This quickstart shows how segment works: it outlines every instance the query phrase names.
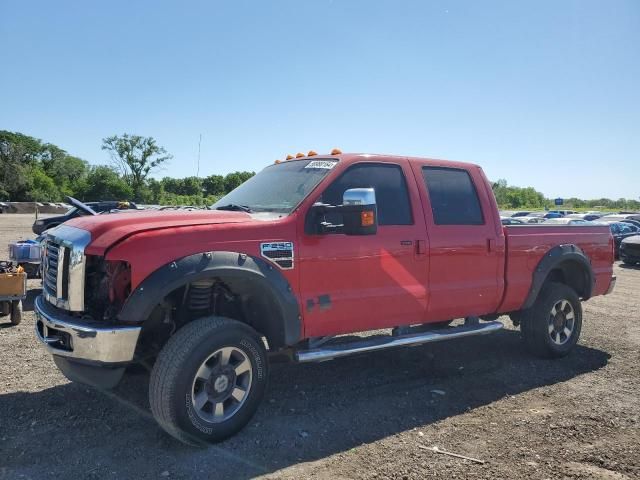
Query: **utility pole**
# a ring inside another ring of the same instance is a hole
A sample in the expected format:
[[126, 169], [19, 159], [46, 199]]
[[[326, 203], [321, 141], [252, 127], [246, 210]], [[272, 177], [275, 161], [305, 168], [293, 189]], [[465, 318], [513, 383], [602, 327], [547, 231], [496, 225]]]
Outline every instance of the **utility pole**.
[[197, 172], [196, 177], [199, 178], [200, 157], [201, 151], [201, 146], [202, 134], [200, 134], [199, 137], [198, 149], [197, 166]]

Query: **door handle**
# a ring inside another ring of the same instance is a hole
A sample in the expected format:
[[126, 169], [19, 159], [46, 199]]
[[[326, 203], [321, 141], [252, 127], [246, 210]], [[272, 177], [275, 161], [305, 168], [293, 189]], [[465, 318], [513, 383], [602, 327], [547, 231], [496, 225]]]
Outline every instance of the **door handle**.
[[487, 239], [487, 252], [490, 253], [491, 253], [494, 248], [495, 242], [495, 240], [493, 239]]
[[416, 254], [421, 255], [425, 255], [427, 252], [426, 245], [426, 241], [424, 240], [416, 240]]

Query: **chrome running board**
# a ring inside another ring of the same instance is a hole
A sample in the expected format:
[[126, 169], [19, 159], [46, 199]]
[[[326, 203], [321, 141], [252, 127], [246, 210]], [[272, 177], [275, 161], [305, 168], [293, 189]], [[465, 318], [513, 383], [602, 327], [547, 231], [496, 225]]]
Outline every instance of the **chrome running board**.
[[360, 353], [368, 352], [403, 346], [416, 346], [422, 344], [491, 333], [495, 332], [503, 328], [503, 324], [498, 321], [492, 321], [469, 326], [453, 327], [399, 336], [387, 336], [365, 339], [350, 343], [323, 346], [319, 348], [297, 351], [294, 355], [295, 360], [300, 363], [324, 361]]

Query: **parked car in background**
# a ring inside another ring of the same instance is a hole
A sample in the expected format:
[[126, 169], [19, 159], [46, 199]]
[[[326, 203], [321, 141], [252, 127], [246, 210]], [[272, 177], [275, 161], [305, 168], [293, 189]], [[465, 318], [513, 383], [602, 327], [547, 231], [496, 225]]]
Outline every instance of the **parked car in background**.
[[627, 220], [640, 221], [640, 214], [607, 214], [609, 215], [602, 216], [599, 220], [606, 221], [622, 221]]
[[614, 239], [615, 249], [615, 257], [619, 259], [619, 255], [621, 243], [625, 238], [640, 234], [640, 228], [637, 227], [628, 223], [620, 222], [591, 222], [594, 223], [603, 223], [608, 224]]
[[625, 223], [633, 225], [639, 228], [640, 228], [640, 221], [631, 219], [620, 220], [621, 223]]
[[532, 213], [534, 213], [531, 211], [517, 211], [510, 216], [515, 217], [523, 217], [528, 216]]
[[565, 217], [566, 218], [583, 219], [581, 220], [592, 221], [597, 220], [604, 215], [601, 213], [573, 213], [575, 214], [570, 214]]
[[575, 211], [571, 210], [550, 210], [549, 213], [557, 213], [563, 216], [576, 213]]
[[544, 223], [545, 225], [549, 224], [564, 225], [587, 225], [591, 223], [583, 219], [579, 219], [562, 217], [560, 218], [550, 218], [545, 220]]
[[501, 221], [502, 225], [523, 225], [526, 223], [519, 218], [505, 217], [501, 217]]
[[67, 197], [72, 206], [64, 215], [45, 218], [41, 218], [35, 221], [32, 227], [32, 231], [37, 235], [41, 235], [44, 231], [57, 226], [73, 218], [88, 215], [95, 215], [108, 212], [135, 209], [139, 209], [135, 203], [126, 201], [110, 201], [88, 202], [84, 203], [79, 201], [72, 197]]
[[624, 238], [621, 242], [619, 252], [620, 258], [625, 264], [629, 265], [633, 265], [640, 264], [640, 235], [634, 235]]
[[543, 218], [548, 219], [557, 218], [561, 218], [564, 216], [559, 213], [555, 212], [549, 212], [545, 214], [544, 213]]
[[545, 222], [545, 218], [541, 216], [524, 216], [522, 217], [517, 217], [522, 221], [527, 224], [534, 224], [541, 223]]

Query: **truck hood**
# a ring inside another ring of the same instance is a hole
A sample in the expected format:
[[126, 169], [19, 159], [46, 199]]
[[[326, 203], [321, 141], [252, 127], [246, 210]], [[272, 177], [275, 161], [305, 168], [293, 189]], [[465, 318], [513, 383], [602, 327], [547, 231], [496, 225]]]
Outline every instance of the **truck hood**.
[[73, 219], [64, 224], [88, 231], [91, 235], [91, 244], [87, 247], [86, 254], [101, 255], [108, 248], [125, 238], [140, 232], [159, 229], [189, 226], [250, 222], [255, 220], [248, 213], [231, 211], [134, 211], [129, 212], [105, 214], [93, 216], [86, 216]]

